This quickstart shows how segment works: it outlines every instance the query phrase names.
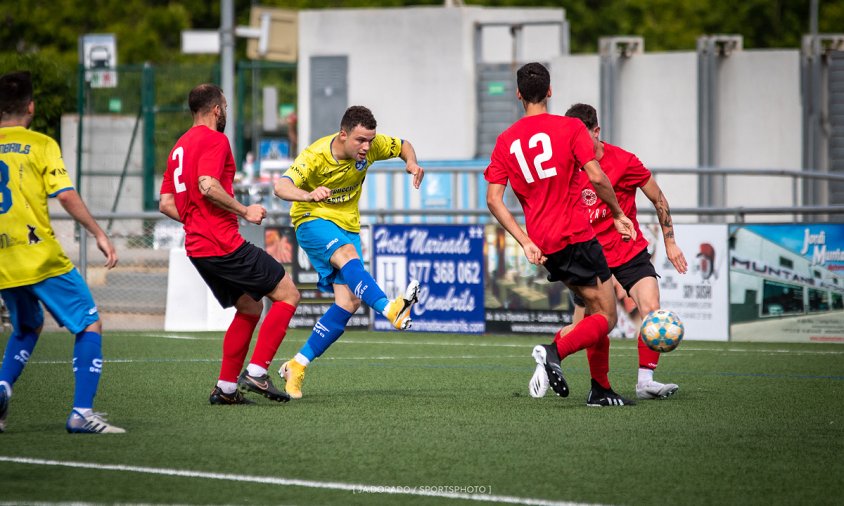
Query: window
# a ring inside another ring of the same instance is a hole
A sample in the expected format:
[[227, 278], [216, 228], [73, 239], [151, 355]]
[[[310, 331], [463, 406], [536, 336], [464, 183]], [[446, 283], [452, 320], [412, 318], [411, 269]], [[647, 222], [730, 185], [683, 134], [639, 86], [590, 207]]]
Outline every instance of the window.
[[799, 314], [804, 313], [803, 292], [803, 288], [799, 286], [765, 280], [763, 282], [763, 297], [761, 311], [761, 316], [777, 316]]

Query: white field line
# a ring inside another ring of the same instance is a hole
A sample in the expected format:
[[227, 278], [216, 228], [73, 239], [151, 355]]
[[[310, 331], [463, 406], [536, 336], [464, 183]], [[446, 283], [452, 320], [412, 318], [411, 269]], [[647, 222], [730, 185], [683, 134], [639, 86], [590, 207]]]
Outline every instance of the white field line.
[[[0, 456], [0, 461], [13, 463], [46, 466], [56, 466], [99, 470], [150, 474], [191, 478], [197, 478], [287, 486], [345, 491], [355, 494], [379, 494], [432, 497], [450, 499], [457, 499], [493, 503], [514, 504], [543, 506], [579, 506], [585, 503], [558, 501], [511, 496], [491, 495], [491, 485], [471, 486], [421, 486], [373, 485], [293, 479], [276, 477], [243, 475], [174, 469], [67, 461], [61, 461], [16, 457]], [[460, 489], [482, 490], [487, 493], [452, 492]]]
[[[437, 356], [375, 356], [343, 357], [321, 357], [319, 361], [338, 361], [349, 360], [354, 361], [377, 360], [430, 360], [453, 359], [476, 359], [480, 360], [501, 359], [523, 359], [530, 356], [521, 354], [519, 355], [501, 355], [497, 356], [483, 355], [459, 355]], [[221, 359], [157, 359], [153, 358], [145, 359], [141, 358], [137, 359], [111, 359], [105, 358], [104, 362], [107, 364], [134, 363], [206, 363], [210, 362], [217, 363]], [[27, 363], [33, 364], [50, 365], [66, 365], [72, 362], [69, 360], [31, 360]]]
[[[532, 342], [520, 343], [476, 343], [433, 341], [418, 341], [411, 339], [399, 341], [392, 341], [359, 339], [351, 338], [340, 339], [337, 343], [342, 344], [413, 346], [430, 346], [479, 348], [490, 347], [516, 348], [531, 349], [536, 343]], [[844, 354], [844, 347], [840, 350], [823, 350], [761, 349], [729, 348], [705, 348], [695, 347], [683, 344], [681, 350], [685, 352], [743, 353], [770, 354], [782, 353], [808, 355], [839, 355]], [[142, 336], [181, 339], [191, 339], [190, 335], [174, 337], [168, 334], [142, 334]], [[202, 340], [222, 340], [222, 336], [218, 337], [196, 337], [192, 339]], [[630, 350], [613, 350], [613, 353], [635, 352], [635, 348]], [[304, 340], [288, 339], [292, 342], [304, 342]], [[547, 341], [538, 338], [537, 342], [543, 342]]]
[[222, 335], [214, 337], [207, 337], [187, 335], [179, 334], [157, 333], [146, 333], [140, 335], [143, 337], [154, 337], [167, 339], [184, 340], [222, 340]]

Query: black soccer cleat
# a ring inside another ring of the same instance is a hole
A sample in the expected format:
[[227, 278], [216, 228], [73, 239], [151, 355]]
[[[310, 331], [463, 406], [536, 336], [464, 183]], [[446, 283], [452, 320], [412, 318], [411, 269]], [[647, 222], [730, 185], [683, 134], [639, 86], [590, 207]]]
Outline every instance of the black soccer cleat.
[[260, 376], [250, 376], [247, 371], [243, 371], [238, 380], [239, 389], [243, 392], [251, 392], [256, 393], [276, 402], [288, 402], [291, 398], [287, 393], [279, 390], [275, 387], [269, 377], [266, 373]]
[[247, 404], [254, 404], [254, 401], [245, 398], [240, 391], [236, 390], [233, 393], [229, 394], [224, 393], [219, 387], [215, 387], [210, 396], [209, 401], [211, 405], [224, 405]]
[[8, 414], [9, 400], [9, 396], [5, 387], [0, 385], [0, 433], [5, 432], [6, 426], [6, 419]]
[[556, 345], [553, 343], [549, 345], [536, 345], [533, 350], [532, 355], [537, 363], [544, 366], [550, 386], [559, 397], [567, 397], [569, 394], [569, 389], [561, 368], [560, 359], [557, 350]]
[[613, 391], [612, 388], [608, 389], [605, 389], [592, 378], [592, 387], [587, 396], [586, 405], [592, 407], [623, 406], [635, 405], [637, 401], [625, 398]]

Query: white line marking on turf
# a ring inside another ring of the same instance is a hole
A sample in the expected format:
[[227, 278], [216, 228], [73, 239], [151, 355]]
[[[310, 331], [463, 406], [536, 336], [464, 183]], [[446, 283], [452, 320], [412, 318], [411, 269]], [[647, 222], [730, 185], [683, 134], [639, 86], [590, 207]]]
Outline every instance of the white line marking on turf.
[[171, 334], [146, 333], [145, 334], [141, 334], [141, 336], [146, 337], [155, 337], [168, 339], [185, 340], [222, 340], [222, 335], [215, 337], [204, 337], [187, 335]]
[[[356, 339], [351, 336], [337, 342], [339, 344], [385, 345], [408, 346], [481, 347], [498, 347], [531, 349], [536, 343], [532, 342], [516, 343], [475, 343], [435, 341], [437, 342], [408, 340], [398, 341]], [[737, 353], [778, 354], [829, 355], [837, 355], [844, 354], [844, 350], [820, 350], [768, 349], [718, 348], [701, 348], [684, 345], [679, 349], [689, 352], [714, 352], [718, 353], [729, 352]], [[151, 333], [141, 334], [147, 337], [155, 337], [192, 340], [221, 340], [223, 336], [213, 337], [202, 337]], [[630, 350], [615, 350], [614, 353], [636, 352], [635, 348]], [[304, 342], [306, 339], [286, 339], [291, 342]], [[632, 339], [623, 341], [633, 342]], [[807, 343], [811, 345], [816, 343]]]
[[383, 486], [334, 482], [328, 482], [272, 477], [240, 475], [199, 471], [106, 464], [83, 462], [61, 461], [16, 457], [0, 456], [0, 461], [24, 464], [78, 468], [185, 477], [268, 484], [274, 485], [336, 490], [358, 493], [421, 496], [498, 503], [540, 506], [579, 506], [586, 503], [579, 503], [509, 496], [487, 495], [483, 494], [439, 491], [430, 489], [451, 487], [420, 487], [392, 485]]
[[[367, 360], [428, 360], [451, 359], [479, 359], [483, 360], [498, 359], [524, 359], [525, 355], [514, 355], [504, 356], [498, 355], [494, 356], [490, 355], [465, 355], [433, 356], [376, 356], [344, 357], [323, 357], [319, 360], [337, 361], [346, 360], [360, 361]], [[221, 359], [152, 359], [105, 359], [105, 364], [126, 363], [206, 363], [210, 362], [217, 363]], [[29, 360], [29, 364], [55, 365], [59, 364], [63, 365], [70, 364], [71, 360]]]

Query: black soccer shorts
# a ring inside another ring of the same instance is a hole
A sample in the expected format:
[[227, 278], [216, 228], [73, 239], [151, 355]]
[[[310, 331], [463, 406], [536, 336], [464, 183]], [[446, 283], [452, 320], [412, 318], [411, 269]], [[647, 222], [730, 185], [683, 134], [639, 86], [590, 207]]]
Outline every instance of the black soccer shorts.
[[568, 286], [596, 286], [598, 277], [603, 283], [611, 277], [611, 272], [608, 266], [602, 249], [597, 239], [593, 238], [588, 241], [568, 245], [562, 250], [548, 255], [544, 265], [549, 272], [548, 281], [561, 281]]
[[281, 264], [262, 249], [246, 241], [237, 249], [228, 255], [213, 257], [188, 257], [223, 308], [233, 307], [236, 301], [245, 293], [257, 302], [273, 291], [285, 275], [285, 270]]
[[[621, 265], [610, 269], [610, 270], [617, 280], [629, 295], [633, 286], [641, 280], [648, 277], [660, 278], [651, 261], [651, 256], [645, 248], [641, 252], [628, 261]], [[578, 306], [585, 307], [585, 302], [576, 293], [571, 292], [572, 301]]]

